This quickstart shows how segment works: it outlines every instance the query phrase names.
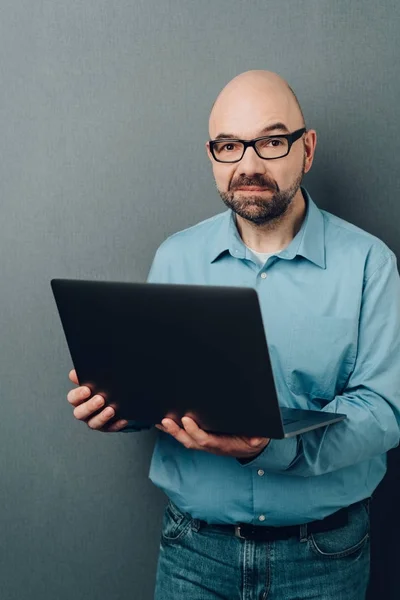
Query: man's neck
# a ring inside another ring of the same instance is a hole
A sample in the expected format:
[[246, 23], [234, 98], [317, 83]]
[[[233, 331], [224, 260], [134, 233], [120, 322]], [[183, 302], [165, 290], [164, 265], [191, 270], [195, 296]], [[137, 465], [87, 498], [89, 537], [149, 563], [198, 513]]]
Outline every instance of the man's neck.
[[260, 226], [252, 223], [236, 214], [236, 225], [239, 233], [244, 243], [250, 248], [259, 252], [275, 252], [287, 247], [300, 229], [306, 213], [306, 204], [301, 190], [299, 189], [292, 201], [286, 213], [280, 218]]

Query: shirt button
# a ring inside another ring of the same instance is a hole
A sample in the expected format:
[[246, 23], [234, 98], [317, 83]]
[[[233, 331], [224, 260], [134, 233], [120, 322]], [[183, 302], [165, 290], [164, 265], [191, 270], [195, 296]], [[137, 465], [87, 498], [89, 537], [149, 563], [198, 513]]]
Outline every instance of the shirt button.
[[265, 515], [260, 515], [259, 517], [259, 521], [265, 521], [265, 517], [266, 519]]
[[261, 476], [265, 475], [264, 474], [264, 470], [260, 469], [258, 471], [258, 475]]
[[267, 275], [264, 271], [262, 274], [261, 272], [261, 278], [264, 279], [268, 276]]

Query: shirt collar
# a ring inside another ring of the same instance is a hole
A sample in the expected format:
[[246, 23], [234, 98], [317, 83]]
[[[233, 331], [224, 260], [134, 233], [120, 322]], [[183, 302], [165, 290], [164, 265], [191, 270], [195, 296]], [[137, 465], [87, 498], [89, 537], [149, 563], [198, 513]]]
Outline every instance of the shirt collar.
[[[291, 260], [297, 255], [300, 255], [322, 268], [326, 269], [325, 254], [325, 242], [324, 219], [320, 209], [316, 206], [308, 192], [303, 187], [301, 188], [306, 204], [306, 214], [300, 229], [289, 245], [279, 254], [279, 258]], [[220, 229], [211, 248], [210, 261], [214, 263], [223, 253], [229, 252], [234, 258], [249, 258], [249, 253], [238, 232], [234, 213], [230, 209], [224, 213]]]

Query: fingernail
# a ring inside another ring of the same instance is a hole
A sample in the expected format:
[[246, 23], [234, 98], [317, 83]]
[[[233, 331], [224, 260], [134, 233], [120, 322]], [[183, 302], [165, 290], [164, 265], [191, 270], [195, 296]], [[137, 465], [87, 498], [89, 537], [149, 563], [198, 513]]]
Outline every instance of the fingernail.
[[104, 414], [106, 417], [110, 417], [114, 415], [115, 414], [113, 408], [111, 407], [109, 407], [105, 409]]

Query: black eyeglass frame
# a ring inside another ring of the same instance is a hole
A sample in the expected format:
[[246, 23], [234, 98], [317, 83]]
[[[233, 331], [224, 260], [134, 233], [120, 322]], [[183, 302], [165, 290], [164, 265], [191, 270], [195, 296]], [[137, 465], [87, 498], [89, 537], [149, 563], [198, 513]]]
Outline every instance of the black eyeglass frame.
[[[308, 130], [305, 128], [301, 128], [289, 134], [270, 135], [257, 138], [248, 141], [239, 139], [227, 138], [225, 139], [209, 140], [209, 147], [214, 160], [221, 163], [235, 163], [241, 161], [247, 148], [251, 146], [259, 157], [264, 160], [274, 160], [282, 158], [288, 155], [294, 142], [301, 138], [302, 136]], [[288, 144], [287, 152], [281, 156], [266, 158], [260, 155], [256, 147], [256, 143], [261, 140], [268, 139], [284, 138], [287, 140]], [[214, 151], [214, 146], [222, 142], [239, 142], [243, 144], [243, 151], [242, 156], [238, 159], [227, 161], [216, 158]]]

